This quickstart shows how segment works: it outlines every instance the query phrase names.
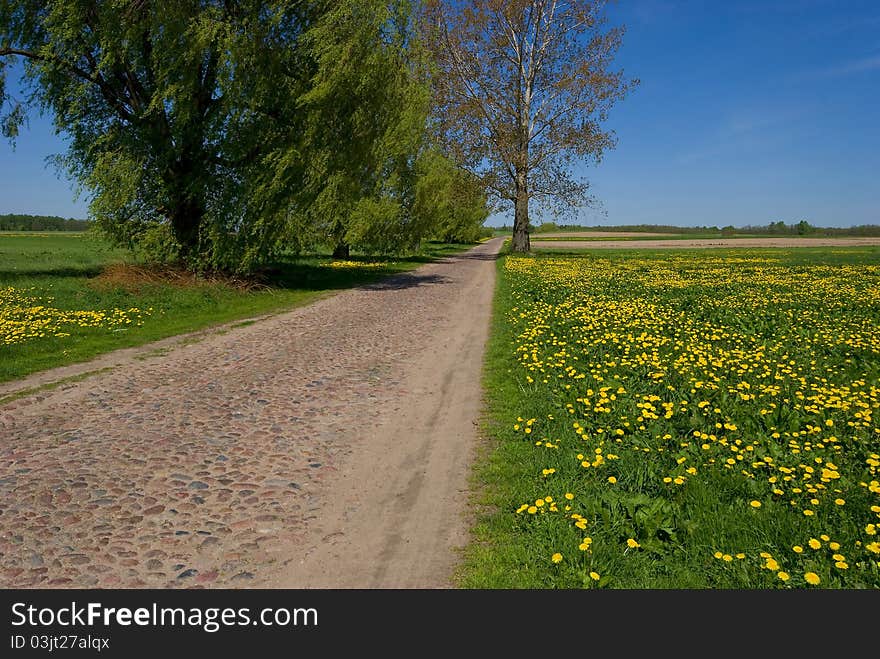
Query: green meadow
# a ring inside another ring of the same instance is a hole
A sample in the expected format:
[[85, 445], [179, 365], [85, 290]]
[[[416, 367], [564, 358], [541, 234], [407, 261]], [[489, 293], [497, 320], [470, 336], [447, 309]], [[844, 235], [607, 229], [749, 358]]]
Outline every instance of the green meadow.
[[484, 381], [487, 391], [486, 444], [476, 473], [476, 533], [458, 577], [459, 586], [482, 588], [880, 588], [880, 307], [880, 251], [876, 248], [651, 251], [582, 251], [563, 254], [509, 255], [498, 262], [499, 278]]

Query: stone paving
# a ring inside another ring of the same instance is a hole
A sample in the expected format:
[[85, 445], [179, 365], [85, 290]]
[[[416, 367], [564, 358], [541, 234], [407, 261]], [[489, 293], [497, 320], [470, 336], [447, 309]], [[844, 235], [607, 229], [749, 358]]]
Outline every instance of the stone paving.
[[290, 559], [292, 546], [319, 512], [317, 495], [327, 496], [326, 483], [369, 429], [380, 423], [402, 393], [400, 373], [414, 356], [437, 345], [440, 337], [451, 329], [443, 309], [465, 293], [468, 281], [479, 273], [480, 261], [492, 257], [500, 245], [496, 239], [469, 252], [366, 287], [346, 291], [303, 308], [77, 382], [0, 406], [0, 586], [7, 588], [106, 588], [247, 587]]

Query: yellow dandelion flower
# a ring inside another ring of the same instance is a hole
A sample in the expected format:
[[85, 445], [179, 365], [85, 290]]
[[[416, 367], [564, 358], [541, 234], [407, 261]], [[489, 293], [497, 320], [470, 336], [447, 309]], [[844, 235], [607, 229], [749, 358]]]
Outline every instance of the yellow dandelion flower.
[[812, 572], [808, 572], [803, 576], [806, 582], [811, 585], [818, 585], [821, 581], [820, 577], [816, 573]]
[[600, 576], [597, 572], [593, 571], [592, 570], [589, 574], [590, 578], [594, 581], [599, 581], [601, 577]]
[[638, 548], [641, 546], [640, 545], [636, 540], [632, 538], [628, 538], [626, 542], [627, 546], [630, 548]]
[[804, 551], [803, 547], [799, 545], [796, 545], [792, 547], [792, 548], [794, 552], [799, 554], [803, 552]]
[[752, 500], [750, 503], [750, 506], [757, 509], [761, 507], [762, 506], [761, 502], [756, 500]]
[[790, 579], [790, 575], [784, 571], [780, 571], [777, 573], [777, 577], [784, 582], [786, 582]]
[[809, 547], [815, 550], [817, 550], [821, 547], [821, 543], [816, 539], [814, 538], [810, 538], [808, 542]]
[[551, 559], [553, 563], [560, 563], [563, 559], [563, 558], [562, 554], [557, 552], [557, 553], [552, 554]]

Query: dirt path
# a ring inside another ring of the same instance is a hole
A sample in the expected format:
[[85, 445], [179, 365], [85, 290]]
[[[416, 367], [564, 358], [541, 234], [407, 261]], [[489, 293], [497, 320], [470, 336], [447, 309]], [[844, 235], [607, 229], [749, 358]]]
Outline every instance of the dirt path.
[[880, 237], [853, 237], [851, 238], [748, 238], [724, 239], [614, 240], [589, 241], [585, 240], [573, 241], [542, 241], [534, 239], [533, 248], [542, 250], [557, 249], [571, 250], [576, 249], [675, 249], [698, 248], [752, 248], [833, 247], [872, 246], [880, 245]]
[[481, 400], [480, 375], [495, 275], [494, 257], [503, 240], [497, 238], [467, 253], [243, 327], [142, 360], [134, 360], [76, 383], [30, 395], [0, 406], [0, 587], [446, 587], [467, 530], [465, 496]]

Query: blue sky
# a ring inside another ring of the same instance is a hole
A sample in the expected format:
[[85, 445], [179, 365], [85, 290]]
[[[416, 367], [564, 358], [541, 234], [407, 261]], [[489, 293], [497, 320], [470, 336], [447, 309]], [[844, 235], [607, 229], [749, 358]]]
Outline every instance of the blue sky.
[[827, 227], [880, 222], [880, 4], [877, 0], [758, 0], [719, 2], [715, 0], [620, 0], [610, 13], [613, 21], [628, 26], [618, 61], [628, 75], [642, 79], [640, 87], [613, 109], [608, 123], [620, 140], [599, 166], [585, 170], [606, 215], [592, 210], [581, 212], [580, 219], [589, 224], [761, 225], [778, 219], [790, 223], [803, 219]]
[[[620, 0], [608, 10], [612, 22], [628, 26], [618, 61], [629, 76], [641, 78], [641, 86], [613, 109], [607, 126], [616, 131], [619, 145], [598, 164], [584, 170], [601, 205], [568, 219], [590, 224], [760, 225], [779, 220], [790, 223], [805, 219], [818, 226], [846, 226], [880, 222], [880, 4], [874, 0]], [[0, 142], [0, 211], [86, 217], [87, 196], [75, 201], [71, 185], [44, 162], [47, 156], [64, 150], [63, 139], [54, 135], [49, 119], [33, 115], [14, 152], [7, 142]], [[491, 218], [492, 225], [511, 221], [510, 215]]]

